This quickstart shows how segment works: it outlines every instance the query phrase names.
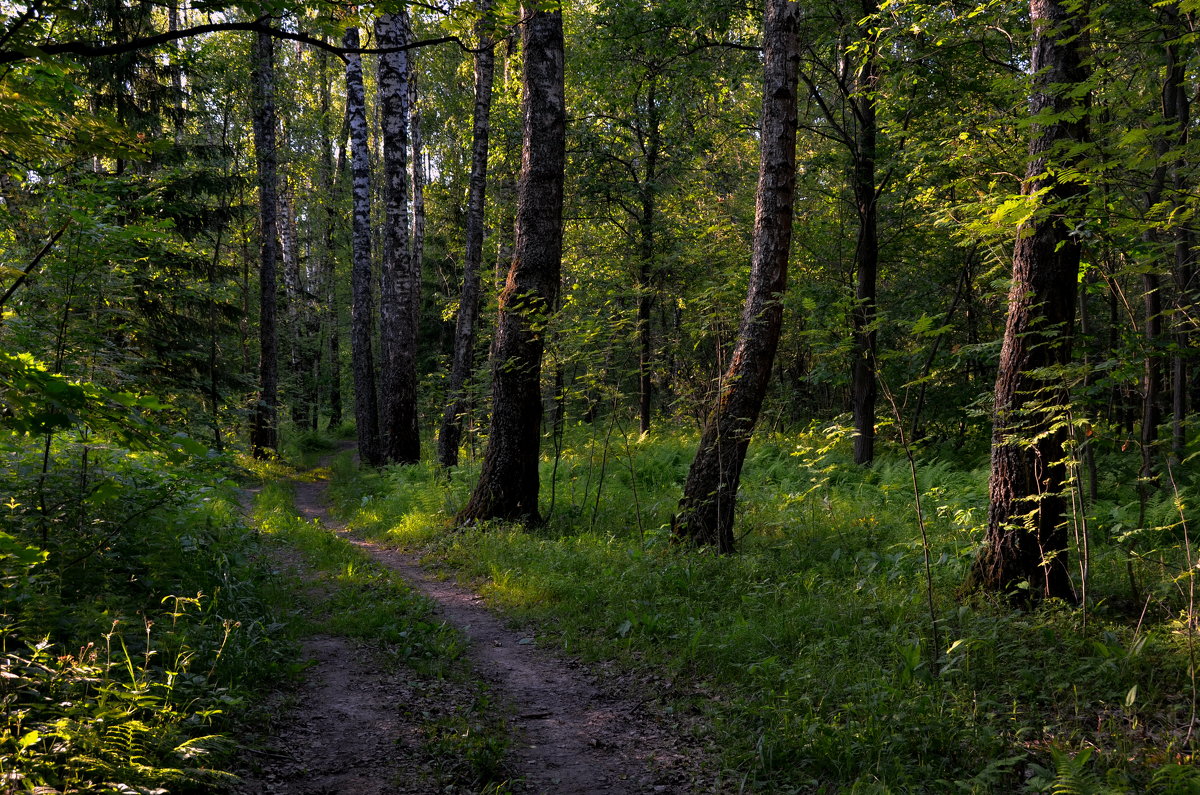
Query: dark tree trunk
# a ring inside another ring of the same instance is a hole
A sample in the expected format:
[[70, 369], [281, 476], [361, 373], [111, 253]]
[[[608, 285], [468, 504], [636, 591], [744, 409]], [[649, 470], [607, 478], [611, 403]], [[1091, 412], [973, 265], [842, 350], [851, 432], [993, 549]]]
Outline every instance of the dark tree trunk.
[[[350, 133], [353, 214], [352, 231], [352, 295], [351, 348], [354, 388], [354, 399], [359, 453], [363, 461], [372, 466], [382, 463], [382, 447], [380, 443], [372, 337], [374, 306], [372, 291], [371, 230], [370, 207], [371, 203], [369, 147], [361, 57], [351, 53], [346, 57], [347, 105]], [[352, 49], [359, 47], [359, 33], [357, 28], [348, 28], [345, 34], [345, 46]]]
[[[1188, 406], [1188, 373], [1187, 362], [1182, 353], [1188, 349], [1190, 342], [1187, 326], [1189, 313], [1194, 309], [1192, 278], [1194, 269], [1193, 237], [1189, 221], [1177, 225], [1174, 234], [1174, 252], [1172, 272], [1175, 285], [1175, 353], [1172, 358], [1171, 377], [1172, 409], [1172, 452], [1177, 459], [1182, 457], [1185, 443], [1185, 423]], [[1163, 11], [1165, 27], [1172, 41], [1166, 46], [1167, 64], [1163, 97], [1164, 115], [1167, 122], [1175, 125], [1173, 144], [1177, 153], [1170, 166], [1174, 207], [1180, 216], [1186, 218], [1189, 186], [1187, 178], [1188, 165], [1185, 158], [1189, 140], [1190, 108], [1186, 71], [1187, 59], [1180, 51], [1179, 37], [1187, 32], [1176, 10], [1168, 5]]]
[[782, 295], [785, 289], [792, 228], [796, 173], [797, 93], [799, 50], [797, 31], [800, 14], [800, 4], [783, 0], [768, 0], [764, 33], [765, 64], [760, 165], [749, 292], [739, 328], [738, 341], [688, 475], [678, 514], [672, 520], [672, 531], [676, 539], [704, 545], [716, 545], [721, 552], [734, 551], [733, 523], [735, 503], [743, 461], [764, 397], [782, 325]]
[[[1142, 381], [1142, 414], [1140, 430], [1141, 467], [1139, 473], [1139, 493], [1144, 507], [1153, 475], [1159, 425], [1161, 421], [1160, 397], [1161, 393], [1161, 369], [1158, 352], [1162, 330], [1162, 304], [1159, 273], [1154, 270], [1154, 262], [1144, 264], [1146, 268], [1142, 275], [1144, 321], [1143, 328], [1144, 355]], [[1150, 184], [1143, 198], [1144, 223], [1151, 223], [1150, 215], [1161, 201], [1166, 182], [1167, 170], [1165, 158], [1168, 147], [1167, 138], [1159, 137], [1155, 145], [1158, 161], [1153, 171]], [[1156, 258], [1158, 254], [1160, 238], [1156, 231], [1148, 227], [1142, 237]], [[1164, 116], [1167, 112], [1169, 72], [1163, 88]]]
[[[424, 168], [423, 141], [421, 131], [421, 115], [418, 102], [417, 77], [415, 66], [410, 57], [409, 88], [409, 103], [411, 114], [412, 186], [413, 223], [411, 255], [415, 272], [417, 291], [416, 295], [419, 299], [420, 275], [423, 268], [424, 247], [426, 228], [426, 218], [424, 200], [425, 173]], [[419, 308], [419, 300], [414, 299], [413, 305], [414, 314]], [[414, 334], [418, 323], [414, 318]]]
[[263, 457], [277, 446], [277, 396], [276, 265], [279, 254], [278, 229], [276, 126], [274, 87], [273, 38], [267, 33], [258, 33], [253, 48], [252, 100], [254, 109], [253, 130], [259, 189], [260, 230], [260, 305], [259, 334], [260, 340], [259, 389], [251, 426], [251, 446], [255, 457]]
[[[175, 42], [174, 51], [169, 69], [171, 78], [173, 111], [171, 115], [174, 128], [174, 140], [177, 146], [182, 143], [184, 134], [185, 113], [183, 79], [183, 69], [181, 61], [179, 43]], [[176, 0], [172, 0], [168, 5], [168, 31], [173, 33], [179, 29], [179, 8]]]
[[342, 413], [339, 306], [337, 302], [336, 279], [335, 212], [341, 201], [341, 175], [344, 168], [345, 132], [339, 137], [339, 167], [335, 170], [332, 154], [333, 141], [330, 126], [331, 91], [328, 70], [328, 53], [320, 53], [321, 73], [321, 91], [320, 95], [322, 152], [319, 162], [319, 182], [322, 193], [329, 200], [319, 203], [322, 222], [322, 243], [319, 275], [320, 283], [321, 320], [326, 329], [325, 334], [329, 362], [328, 393], [329, 414], [328, 427], [333, 430], [342, 423]]
[[500, 299], [500, 314], [493, 360], [493, 409], [481, 475], [468, 503], [457, 517], [458, 523], [498, 519], [538, 522], [539, 453], [542, 407], [540, 381], [544, 328], [557, 301], [561, 269], [563, 188], [565, 155], [564, 56], [561, 6], [556, 2], [551, 11], [540, 5], [523, 8], [524, 91], [522, 164], [518, 185], [516, 232], [513, 260]]
[[[876, 178], [875, 168], [877, 131], [875, 93], [878, 83], [877, 44], [872, 37], [867, 40], [863, 63], [856, 77], [856, 94], [852, 102], [857, 129], [854, 145], [854, 193], [859, 225], [855, 257], [856, 273], [856, 291], [853, 317], [854, 336], [852, 377], [853, 415], [856, 432], [854, 444], [854, 460], [859, 465], [870, 464], [874, 457], [875, 427], [877, 334], [875, 327], [879, 250]], [[869, 17], [877, 11], [875, 0], [863, 0], [863, 13]]]
[[465, 385], [474, 368], [474, 352], [477, 324], [480, 307], [482, 256], [483, 252], [488, 151], [490, 130], [490, 114], [494, 73], [494, 54], [489, 17], [492, 0], [482, 0], [479, 9], [481, 18], [477, 27], [479, 51], [475, 55], [475, 97], [471, 171], [469, 181], [465, 252], [459, 311], [455, 329], [453, 358], [447, 395], [448, 399], [438, 438], [438, 458], [443, 467], [457, 466], [462, 433], [462, 418], [466, 411]]
[[306, 349], [307, 325], [307, 306], [301, 277], [299, 243], [293, 199], [286, 177], [279, 198], [279, 224], [282, 255], [287, 345], [291, 390], [291, 409], [292, 421], [300, 429], [308, 428], [310, 421], [308, 399], [308, 387], [309, 355]]
[[655, 236], [658, 166], [661, 144], [661, 124], [656, 94], [657, 76], [651, 75], [647, 89], [647, 134], [641, 143], [645, 169], [641, 189], [641, 213], [639, 218], [640, 256], [639, 285], [637, 300], [637, 328], [639, 352], [639, 426], [641, 433], [646, 434], [650, 428], [653, 398], [651, 315], [654, 301], [653, 287], [656, 274], [655, 257]]
[[[382, 384], [381, 419], [385, 461], [395, 463], [416, 463], [420, 456], [420, 442], [417, 409], [415, 352], [417, 333], [417, 313], [420, 282], [419, 265], [412, 256], [408, 215], [409, 75], [408, 53], [401, 51], [378, 56], [378, 80], [381, 111], [385, 220], [383, 233], [380, 299], [381, 319]], [[381, 16], [375, 23], [376, 40], [381, 48], [403, 46], [411, 39], [407, 11]]]
[[[1058, 119], [1034, 127], [1025, 191], [1042, 193], [1042, 209], [1017, 232], [1007, 318], [996, 385], [988, 525], [983, 547], [973, 567], [969, 585], [1004, 592], [1027, 585], [1027, 598], [1055, 597], [1074, 599], [1068, 568], [1064, 489], [1066, 484], [1063, 444], [1066, 431], [1058, 420], [1067, 397], [1059, 384], [1038, 372], [1069, 362], [1080, 258], [1079, 240], [1070, 234], [1074, 202], [1084, 189], [1078, 181], [1055, 181], [1048, 171], [1050, 157], [1068, 146], [1087, 142], [1086, 99], [1075, 89], [1085, 82], [1083, 18], [1059, 0], [1030, 0], [1034, 39], [1030, 114]], [[1053, 173], [1076, 166], [1077, 154], [1070, 161], [1054, 163]]]

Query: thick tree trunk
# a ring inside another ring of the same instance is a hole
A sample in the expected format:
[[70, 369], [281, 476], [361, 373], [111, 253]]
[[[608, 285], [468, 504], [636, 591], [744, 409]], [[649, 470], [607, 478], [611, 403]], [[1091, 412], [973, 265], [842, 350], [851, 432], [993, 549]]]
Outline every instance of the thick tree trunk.
[[258, 33], [253, 46], [252, 102], [254, 110], [253, 130], [259, 189], [260, 231], [260, 305], [259, 334], [260, 340], [259, 389], [251, 425], [251, 446], [255, 457], [263, 457], [277, 446], [277, 396], [276, 265], [279, 254], [278, 231], [276, 120], [274, 89], [273, 38], [267, 33]]
[[674, 538], [703, 545], [716, 545], [721, 552], [734, 551], [733, 523], [735, 503], [743, 461], [764, 397], [782, 325], [782, 295], [785, 289], [791, 237], [796, 176], [797, 88], [799, 56], [798, 31], [800, 4], [784, 0], [768, 0], [764, 36], [765, 61], [760, 164], [749, 293], [741, 320], [737, 344], [721, 386], [717, 404], [704, 429], [699, 448], [691, 466], [677, 516], [671, 521]]
[[1066, 146], [1087, 141], [1086, 100], [1076, 89], [1088, 78], [1084, 62], [1083, 18], [1059, 0], [1030, 0], [1034, 39], [1030, 114], [1057, 120], [1035, 126], [1025, 188], [1028, 193], [1042, 193], [1042, 209], [1017, 232], [1007, 318], [996, 385], [988, 525], [983, 547], [973, 567], [969, 585], [1002, 592], [1027, 586], [1027, 598], [1055, 597], [1074, 599], [1067, 563], [1067, 533], [1064, 513], [1066, 480], [1061, 412], [1067, 398], [1062, 387], [1041, 371], [1069, 362], [1080, 257], [1079, 238], [1070, 235], [1074, 201], [1084, 190], [1078, 181], [1056, 181], [1051, 174], [1074, 166], [1074, 161], [1050, 163], [1048, 158]]
[[553, 3], [553, 11], [540, 4], [523, 8], [524, 93], [523, 106], [524, 124], [514, 254], [500, 302], [500, 313], [493, 363], [493, 409], [481, 476], [468, 502], [457, 518], [458, 523], [498, 519], [538, 522], [539, 453], [542, 407], [540, 381], [544, 329], [557, 300], [561, 269], [563, 188], [565, 157], [564, 57], [561, 5]]
[[[409, 70], [407, 52], [400, 51], [379, 55], [378, 60], [378, 80], [381, 111], [385, 221], [383, 230], [380, 299], [381, 320], [382, 388], [381, 422], [384, 445], [384, 461], [395, 463], [415, 463], [421, 457], [417, 409], [415, 356], [417, 308], [420, 281], [419, 266], [412, 257], [408, 214]], [[382, 48], [401, 46], [409, 42], [410, 32], [407, 11], [378, 17], [375, 24], [376, 43]]]
[[491, 0], [481, 0], [479, 9], [481, 18], [477, 27], [479, 48], [475, 63], [475, 97], [471, 170], [469, 181], [466, 233], [466, 246], [459, 309], [456, 322], [453, 358], [447, 394], [447, 403], [438, 438], [438, 458], [443, 467], [457, 466], [462, 433], [462, 418], [466, 410], [465, 385], [474, 368], [474, 351], [481, 292], [481, 271], [483, 250], [488, 152], [490, 129], [490, 114], [494, 73], [494, 52], [489, 19]]
[[[856, 291], [853, 315], [854, 336], [852, 377], [853, 415], [856, 432], [854, 444], [854, 460], [859, 465], [870, 464], [874, 457], [875, 429], [877, 335], [875, 325], [879, 251], [876, 176], [875, 169], [877, 132], [875, 92], [878, 82], [877, 46], [873, 36], [867, 40], [863, 63], [856, 77], [856, 95], [852, 101], [857, 128], [854, 150], [854, 193], [859, 225], [855, 257], [856, 273]], [[877, 11], [875, 0], [863, 0], [863, 13], [869, 17]]]
[[[382, 463], [382, 447], [380, 443], [372, 336], [374, 305], [372, 290], [371, 231], [370, 205], [371, 201], [369, 147], [361, 57], [351, 53], [346, 58], [347, 108], [350, 130], [353, 216], [352, 229], [352, 294], [351, 349], [354, 389], [354, 399], [359, 453], [363, 461], [372, 466]], [[343, 41], [347, 48], [356, 48], [360, 45], [358, 28], [348, 28]]]

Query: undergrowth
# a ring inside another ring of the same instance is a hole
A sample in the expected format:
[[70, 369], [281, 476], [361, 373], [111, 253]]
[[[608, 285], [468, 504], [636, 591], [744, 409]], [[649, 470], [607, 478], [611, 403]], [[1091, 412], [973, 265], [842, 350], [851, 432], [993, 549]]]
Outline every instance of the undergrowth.
[[815, 427], [794, 436], [774, 436], [751, 446], [739, 499], [740, 553], [723, 557], [670, 544], [669, 527], [695, 440], [672, 433], [628, 440], [583, 425], [570, 431], [559, 461], [543, 460], [542, 504], [548, 521], [534, 530], [502, 525], [452, 530], [449, 525], [477, 473], [471, 464], [446, 474], [430, 463], [360, 474], [345, 457], [335, 463], [334, 492], [343, 515], [359, 531], [426, 554], [476, 584], [492, 602], [519, 620], [538, 624], [542, 639], [591, 660], [616, 660], [641, 674], [664, 709], [700, 715], [724, 752], [721, 788], [767, 791], [945, 792], [1200, 792], [1200, 778], [1191, 766], [1195, 736], [1187, 730], [1194, 715], [1189, 665], [1185, 560], [1173, 498], [1161, 511], [1159, 530], [1146, 529], [1132, 564], [1145, 591], [1133, 611], [1126, 582], [1131, 558], [1118, 526], [1126, 494], [1118, 483], [1087, 510], [1091, 530], [1089, 602], [1084, 609], [1052, 604], [1028, 613], [983, 598], [956, 599], [986, 521], [986, 472], [926, 457], [919, 462], [918, 481], [927, 513], [941, 649], [931, 649], [921, 547], [906, 460], [885, 456], [867, 470], [852, 464], [845, 431]]
[[282, 672], [287, 647], [272, 617], [272, 595], [254, 534], [242, 523], [231, 460], [215, 454], [183, 460], [151, 451], [131, 451], [80, 435], [60, 434], [46, 441], [13, 436], [0, 446], [0, 489], [7, 499], [5, 531], [0, 534], [0, 792], [211, 792], [224, 790], [236, 781], [226, 770], [234, 744], [225, 737], [265, 683]]

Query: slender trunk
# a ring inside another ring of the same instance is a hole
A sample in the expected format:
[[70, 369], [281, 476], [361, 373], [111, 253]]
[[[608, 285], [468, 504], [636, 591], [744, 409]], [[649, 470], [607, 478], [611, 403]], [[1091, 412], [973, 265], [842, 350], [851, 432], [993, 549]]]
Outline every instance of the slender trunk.
[[[378, 81], [381, 111], [385, 220], [382, 239], [382, 261], [380, 291], [382, 378], [381, 426], [384, 444], [384, 461], [395, 463], [416, 463], [421, 455], [417, 410], [415, 353], [418, 299], [420, 282], [419, 265], [412, 256], [408, 215], [409, 69], [407, 52], [401, 51], [379, 55], [378, 60]], [[409, 42], [411, 32], [406, 11], [379, 17], [375, 24], [376, 39], [381, 48], [401, 46]]]
[[1086, 95], [1074, 90], [1086, 82], [1084, 18], [1060, 0], [1030, 0], [1034, 39], [1030, 114], [1054, 120], [1034, 126], [1025, 190], [1041, 196], [1042, 210], [1018, 230], [1013, 259], [1013, 276], [996, 386], [988, 524], [984, 544], [972, 570], [969, 585], [1000, 591], [1026, 587], [1026, 598], [1075, 598], [1068, 571], [1064, 492], [1067, 474], [1063, 446], [1066, 426], [1059, 419], [1068, 396], [1052, 374], [1048, 380], [1043, 371], [1069, 362], [1080, 258], [1079, 238], [1070, 234], [1073, 205], [1084, 189], [1079, 181], [1057, 181], [1053, 175], [1077, 167], [1078, 153], [1050, 168], [1049, 157], [1071, 146], [1087, 142]]
[[563, 188], [565, 155], [564, 55], [561, 5], [555, 2], [550, 10], [545, 4], [523, 7], [522, 43], [524, 52], [523, 132], [522, 163], [519, 181], [514, 255], [501, 300], [493, 366], [493, 409], [481, 476], [466, 506], [457, 517], [459, 523], [497, 518], [538, 522], [538, 465], [542, 407], [540, 381], [544, 329], [557, 300], [561, 270]]
[[[421, 116], [418, 100], [416, 66], [410, 63], [409, 102], [411, 113], [412, 185], [412, 201], [413, 221], [411, 254], [417, 279], [418, 296], [420, 284], [419, 280], [423, 265], [426, 220], [424, 200], [425, 169], [421, 128]], [[419, 309], [419, 301], [413, 301], [414, 311]]]
[[[322, 309], [317, 316], [324, 329], [324, 336], [328, 343], [329, 367], [329, 428], [333, 429], [342, 424], [342, 379], [341, 326], [338, 322], [336, 280], [337, 257], [334, 242], [334, 227], [337, 205], [341, 203], [341, 191], [334, 188], [338, 181], [334, 169], [333, 141], [329, 125], [330, 119], [329, 53], [320, 52], [320, 155], [317, 167], [317, 178], [321, 196], [328, 197], [325, 202], [318, 202], [320, 217], [320, 256], [317, 271], [319, 304]], [[313, 412], [313, 420], [319, 413], [320, 401], [319, 394]], [[343, 135], [340, 143], [347, 140]]]
[[[183, 142], [185, 114], [182, 64], [179, 62], [180, 52], [179, 42], [173, 48], [175, 56], [169, 68], [172, 88], [172, 120], [174, 128], [174, 141], [177, 146]], [[179, 8], [176, 0], [171, 0], [168, 5], [168, 31], [174, 34], [179, 28]]]
[[276, 264], [278, 256], [276, 117], [274, 99], [273, 37], [266, 33], [259, 33], [256, 37], [252, 55], [253, 59], [252, 91], [254, 112], [253, 129], [259, 189], [260, 229], [260, 335], [259, 391], [251, 425], [251, 445], [255, 457], [264, 457], [277, 447], [277, 399]]
[[[350, 54], [346, 56], [347, 109], [350, 131], [353, 215], [352, 238], [352, 310], [351, 343], [355, 412], [359, 453], [366, 463], [373, 466], [382, 464], [375, 379], [375, 367], [372, 347], [374, 304], [372, 291], [370, 158], [361, 59], [360, 55]], [[360, 45], [358, 28], [348, 28], [343, 41], [347, 48], [356, 48]]]
[[[854, 335], [852, 379], [853, 413], [855, 429], [854, 458], [858, 465], [870, 464], [874, 457], [875, 429], [877, 334], [875, 326], [879, 247], [877, 223], [877, 197], [875, 168], [877, 131], [875, 94], [879, 76], [875, 41], [872, 37], [867, 43], [864, 61], [856, 77], [856, 96], [852, 103], [857, 125], [854, 147], [854, 192], [859, 224], [855, 258], [856, 270], [856, 286], [855, 305], [852, 315]], [[877, 11], [875, 0], [863, 0], [863, 13], [869, 16]]]
[[305, 327], [305, 316], [304, 298], [301, 281], [299, 245], [293, 199], [288, 181], [285, 177], [279, 199], [279, 222], [283, 269], [287, 347], [291, 385], [291, 413], [294, 424], [299, 428], [307, 428], [309, 421], [306, 402], [307, 390], [307, 357], [304, 349]]
[[[1187, 325], [1187, 315], [1194, 306], [1192, 291], [1194, 260], [1193, 248], [1194, 242], [1189, 221], [1184, 221], [1175, 228], [1172, 273], [1175, 286], [1174, 321], [1175, 352], [1172, 357], [1171, 378], [1172, 410], [1172, 450], [1176, 459], [1181, 459], [1186, 441], [1185, 423], [1188, 406], [1188, 368], [1184, 353], [1191, 343]], [[1166, 46], [1167, 63], [1163, 97], [1164, 115], [1167, 123], [1175, 125], [1173, 145], [1177, 153], [1169, 166], [1174, 214], [1178, 217], [1187, 218], [1189, 184], [1187, 179], [1188, 165], [1185, 156], [1189, 141], [1190, 107], [1186, 72], [1187, 58], [1180, 51], [1180, 42], [1176, 39]], [[1162, 11], [1168, 35], [1173, 38], [1186, 32], [1177, 11], [1168, 5]]]
[[[1089, 431], [1083, 446], [1083, 463], [1088, 475], [1088, 500], [1093, 505], [1098, 499], [1098, 472], [1094, 446], [1094, 442]], [[1092, 339], [1093, 335], [1086, 290], [1081, 290], [1078, 299], [1078, 308], [1080, 332], [1089, 345], [1094, 344]], [[1090, 353], [1085, 353], [1083, 363], [1083, 374], [1082, 390], [1085, 394], [1089, 392], [1092, 382], [1092, 376], [1091, 369], [1093, 365]]]
[[448, 399], [438, 438], [438, 460], [445, 468], [457, 465], [462, 433], [462, 418], [466, 410], [465, 385], [474, 368], [474, 352], [481, 293], [481, 270], [484, 240], [484, 228], [491, 103], [494, 72], [494, 52], [488, 17], [492, 0], [481, 0], [479, 9], [481, 19], [477, 27], [479, 47], [475, 63], [475, 97], [471, 170], [469, 181], [466, 233], [466, 246], [459, 309], [455, 329], [453, 358], [447, 395]]
[[1141, 465], [1139, 476], [1141, 490], [1149, 490], [1154, 474], [1155, 449], [1158, 439], [1158, 428], [1161, 422], [1160, 398], [1161, 392], [1161, 377], [1158, 350], [1162, 333], [1162, 307], [1159, 274], [1148, 272], [1142, 276], [1145, 319], [1143, 331], [1144, 347], [1142, 413], [1140, 433]]
[[[1149, 269], [1154, 267], [1153, 263], [1147, 263], [1148, 268], [1142, 275], [1144, 323], [1143, 332], [1142, 416], [1140, 430], [1141, 467], [1139, 473], [1139, 491], [1143, 507], [1152, 481], [1159, 424], [1161, 420], [1160, 400], [1161, 388], [1161, 368], [1157, 351], [1162, 333], [1162, 305], [1159, 273]], [[1167, 148], [1167, 142], [1161, 139], [1156, 147], [1160, 162], [1154, 171], [1151, 185], [1144, 197], [1144, 209], [1148, 214], [1160, 201], [1165, 184], [1166, 168], [1162, 160]], [[1158, 235], [1148, 228], [1142, 237], [1152, 250], [1157, 250]]]
[[705, 427], [698, 450], [690, 468], [679, 510], [671, 524], [675, 538], [697, 544], [716, 545], [721, 552], [734, 551], [733, 525], [735, 502], [743, 461], [763, 401], [782, 326], [782, 295], [785, 289], [791, 237], [796, 176], [797, 92], [799, 53], [798, 30], [800, 3], [783, 0], [767, 0], [764, 40], [765, 59], [760, 164], [749, 291], [739, 329], [738, 340], [724, 378], [717, 403]]
[[639, 220], [640, 246], [640, 264], [637, 300], [637, 329], [639, 352], [639, 427], [642, 434], [649, 432], [653, 399], [651, 317], [653, 306], [653, 283], [655, 279], [655, 243], [657, 168], [661, 144], [660, 116], [657, 105], [657, 75], [651, 75], [647, 89], [647, 123], [648, 133], [643, 144], [645, 170], [641, 188], [641, 212]]

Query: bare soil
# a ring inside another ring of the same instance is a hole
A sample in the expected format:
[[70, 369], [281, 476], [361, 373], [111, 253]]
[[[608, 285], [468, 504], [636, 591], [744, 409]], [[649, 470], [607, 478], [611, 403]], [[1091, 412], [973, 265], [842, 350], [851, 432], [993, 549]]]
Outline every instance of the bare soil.
[[[328, 516], [323, 481], [295, 483], [295, 505], [300, 514], [317, 519], [402, 576], [412, 587], [436, 603], [435, 615], [460, 630], [469, 641], [468, 660], [507, 711], [514, 739], [506, 766], [512, 775], [511, 791], [568, 795], [586, 793], [685, 793], [711, 791], [701, 767], [703, 755], [684, 726], [653, 708], [650, 698], [630, 698], [628, 682], [538, 648], [532, 633], [509, 627], [485, 607], [480, 596], [456, 584], [435, 578], [414, 556], [355, 537]], [[324, 636], [307, 639], [302, 652], [312, 666], [259, 761], [261, 771], [238, 790], [255, 795], [349, 793], [363, 794], [444, 792], [419, 751], [423, 715], [454, 708], [454, 700], [464, 694], [415, 688], [403, 673], [389, 674], [372, 653], [342, 638]]]

